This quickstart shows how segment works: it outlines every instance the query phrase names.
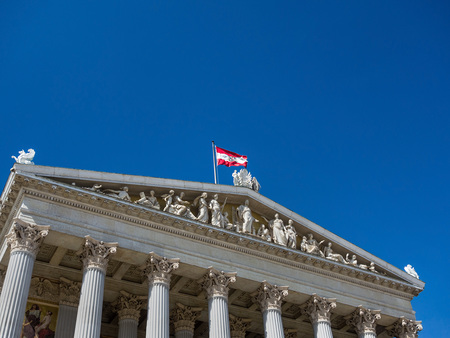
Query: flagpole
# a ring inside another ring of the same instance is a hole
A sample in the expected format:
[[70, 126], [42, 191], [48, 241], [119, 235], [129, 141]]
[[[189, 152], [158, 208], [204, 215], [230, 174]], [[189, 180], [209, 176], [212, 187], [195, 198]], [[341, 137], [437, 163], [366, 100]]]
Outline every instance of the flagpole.
[[214, 183], [217, 184], [217, 164], [216, 153], [215, 144], [213, 140], [212, 143], [213, 158], [214, 166]]

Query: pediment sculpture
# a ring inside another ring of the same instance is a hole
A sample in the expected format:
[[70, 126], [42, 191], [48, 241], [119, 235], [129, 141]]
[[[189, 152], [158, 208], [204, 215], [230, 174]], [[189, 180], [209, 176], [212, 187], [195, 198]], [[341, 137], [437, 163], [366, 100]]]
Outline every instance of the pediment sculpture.
[[234, 186], [238, 186], [245, 187], [249, 188], [257, 192], [259, 192], [261, 186], [257, 180], [256, 177], [252, 177], [251, 173], [246, 169], [241, 169], [238, 173], [236, 169], [232, 174], [233, 178], [233, 182]]
[[19, 151], [19, 155], [18, 157], [14, 156], [11, 156], [11, 158], [15, 159], [16, 163], [23, 164], [33, 165], [34, 164], [33, 160], [35, 155], [35, 153], [34, 149], [30, 149], [32, 148], [28, 149], [28, 153], [23, 150]]

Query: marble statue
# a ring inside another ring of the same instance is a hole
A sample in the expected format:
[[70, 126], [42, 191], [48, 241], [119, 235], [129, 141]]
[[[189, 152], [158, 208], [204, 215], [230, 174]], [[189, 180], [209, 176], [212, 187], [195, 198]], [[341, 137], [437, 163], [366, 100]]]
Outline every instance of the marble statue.
[[323, 249], [323, 253], [325, 257], [326, 258], [330, 260], [337, 261], [345, 264], [349, 264], [348, 263], [341, 254], [334, 253], [332, 249], [331, 250], [332, 244], [330, 241], [327, 246]]
[[236, 226], [232, 223], [229, 221], [228, 212], [225, 211], [222, 215], [221, 222], [221, 227], [227, 229], [227, 230], [231, 230], [236, 231]]
[[253, 234], [253, 223], [255, 219], [252, 215], [251, 211], [249, 207], [249, 200], [247, 199], [244, 204], [245, 205], [241, 205], [236, 209], [238, 218], [239, 219], [242, 226], [241, 231], [243, 233], [248, 233]]
[[266, 241], [271, 242], [272, 242], [272, 237], [271, 237], [269, 229], [263, 224], [262, 224], [257, 233], [257, 236], [262, 237], [260, 238]]
[[268, 222], [269, 226], [272, 230], [273, 235], [272, 239], [275, 244], [278, 244], [283, 246], [287, 246], [287, 239], [285, 231], [285, 227], [283, 221], [279, 218], [279, 214], [278, 213], [274, 215], [275, 219], [268, 221], [268, 220], [264, 218]]
[[324, 255], [322, 251], [320, 251], [320, 245], [325, 241], [318, 242], [313, 238], [313, 234], [309, 233], [305, 242], [304, 244], [302, 240], [303, 247], [302, 245], [301, 247], [302, 251], [304, 251], [311, 254], [319, 255], [323, 257], [324, 257]]
[[190, 203], [187, 201], [182, 200], [184, 196], [184, 192], [179, 193], [181, 194], [173, 196], [172, 212], [177, 215], [186, 217], [193, 220], [196, 220], [196, 218], [189, 208]]
[[174, 190], [170, 190], [168, 194], [165, 194], [161, 196], [165, 202], [166, 203], [164, 208], [163, 211], [169, 212], [173, 213], [172, 204], [174, 192]]
[[408, 265], [404, 267], [404, 270], [410, 275], [418, 279], [419, 279], [419, 276], [415, 270], [414, 266], [413, 268], [409, 263]]
[[211, 224], [218, 227], [223, 227], [223, 225], [224, 221], [222, 220], [223, 216], [221, 212], [221, 207], [218, 201], [218, 194], [215, 194], [213, 198], [210, 202], [209, 204], [209, 208], [211, 211]]
[[197, 220], [204, 223], [208, 223], [209, 218], [208, 209], [208, 205], [206, 201], [207, 196], [207, 192], [203, 192], [202, 194], [195, 199], [193, 205], [196, 206], [198, 205], [198, 215], [195, 220]]
[[[101, 189], [102, 187], [102, 185], [100, 184], [95, 184], [91, 187], [84, 187], [84, 189], [89, 190], [100, 193], [102, 193]], [[72, 183], [73, 186], [77, 185], [74, 183]]]
[[294, 227], [293, 226], [293, 220], [290, 219], [288, 222], [288, 226], [287, 224], [285, 228], [285, 232], [287, 243], [287, 247], [294, 249], [298, 248], [297, 247], [297, 233]]
[[105, 189], [104, 192], [109, 196], [110, 196], [126, 201], [131, 201], [131, 199], [128, 193], [128, 187], [125, 186], [121, 189], [123, 190], [119, 190]]
[[371, 262], [369, 266], [369, 269], [371, 272], [378, 273], [380, 272], [376, 271], [375, 267], [375, 263], [373, 262]]
[[259, 192], [259, 191], [261, 187], [261, 186], [257, 180], [256, 177], [253, 177], [252, 180], [252, 190], [257, 191], [255, 192]]
[[353, 254], [351, 258], [349, 258], [349, 254], [347, 252], [346, 257], [347, 264], [354, 265], [352, 266], [358, 267], [358, 263], [356, 257], [357, 256]]
[[155, 196], [153, 195], [155, 194], [153, 190], [151, 191], [150, 192], [150, 197], [146, 196], [144, 192], [140, 192], [140, 199], [134, 202], [141, 205], [159, 210], [160, 208], [160, 206]]
[[11, 156], [11, 158], [15, 159], [16, 163], [23, 164], [29, 164], [33, 165], [34, 164], [33, 160], [35, 155], [35, 151], [32, 149], [28, 149], [28, 153], [24, 153], [26, 152], [23, 150], [19, 151], [19, 155], [18, 157], [14, 156]]
[[300, 244], [300, 250], [304, 252], [306, 252], [307, 248], [306, 250], [307, 244], [307, 238], [308, 237], [304, 236], [303, 235], [302, 240]]

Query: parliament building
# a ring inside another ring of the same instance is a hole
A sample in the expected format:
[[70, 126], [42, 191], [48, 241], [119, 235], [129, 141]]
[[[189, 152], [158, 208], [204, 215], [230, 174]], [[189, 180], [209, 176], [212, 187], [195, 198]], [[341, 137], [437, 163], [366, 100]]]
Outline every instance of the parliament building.
[[354, 338], [394, 337], [407, 338], [417, 337], [422, 328], [410, 303], [424, 288], [425, 283], [412, 273], [408, 273], [371, 254], [248, 187], [224, 185], [15, 163], [1, 194], [0, 227], [0, 338], [38, 337], [75, 338], [122, 338], [255, 337], [278, 338], [285, 337]]

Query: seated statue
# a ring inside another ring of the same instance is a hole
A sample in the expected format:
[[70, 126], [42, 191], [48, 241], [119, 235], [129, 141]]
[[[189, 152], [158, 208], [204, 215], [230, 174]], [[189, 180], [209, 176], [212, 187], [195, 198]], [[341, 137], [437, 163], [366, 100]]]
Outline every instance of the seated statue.
[[324, 241], [318, 242], [313, 238], [313, 234], [307, 234], [308, 238], [304, 246], [305, 250], [305, 252], [312, 254], [319, 255], [323, 257], [324, 257], [324, 255], [320, 250], [320, 246]]
[[332, 252], [334, 251], [330, 248], [332, 247], [332, 243], [330, 241], [327, 246], [324, 248], [323, 253], [325, 257], [326, 258], [330, 260], [337, 261], [342, 262], [340, 263], [348, 264], [348, 263], [344, 258], [342, 255]]
[[150, 197], [146, 196], [144, 192], [140, 192], [140, 199], [134, 202], [141, 205], [159, 210], [160, 208], [160, 206], [155, 196], [153, 195], [155, 194], [153, 190], [151, 191], [150, 192]]
[[196, 218], [192, 212], [191, 212], [189, 207], [190, 203], [186, 201], [183, 200], [184, 194], [184, 192], [181, 192], [180, 195], [176, 195], [173, 199], [172, 209], [174, 214], [181, 216], [183, 216], [193, 220], [196, 220]]
[[23, 164], [35, 164], [31, 161], [33, 161], [35, 155], [35, 151], [32, 149], [28, 149], [28, 154], [27, 152], [26, 154], [24, 150], [19, 151], [19, 157], [11, 156], [11, 158], [15, 159], [16, 163]]
[[347, 252], [346, 257], [347, 264], [354, 265], [352, 266], [358, 267], [358, 263], [357, 260], [356, 255], [353, 254], [351, 258], [349, 258], [349, 254]]
[[165, 194], [161, 196], [166, 203], [164, 209], [162, 210], [168, 212], [173, 213], [172, 201], [173, 201], [174, 190], [170, 190], [168, 194]]
[[257, 236], [262, 237], [260, 238], [266, 241], [271, 242], [272, 242], [272, 237], [271, 237], [269, 229], [263, 224], [262, 224], [258, 231]]

